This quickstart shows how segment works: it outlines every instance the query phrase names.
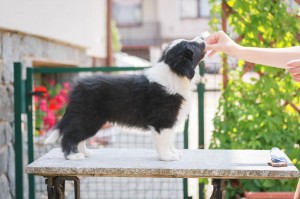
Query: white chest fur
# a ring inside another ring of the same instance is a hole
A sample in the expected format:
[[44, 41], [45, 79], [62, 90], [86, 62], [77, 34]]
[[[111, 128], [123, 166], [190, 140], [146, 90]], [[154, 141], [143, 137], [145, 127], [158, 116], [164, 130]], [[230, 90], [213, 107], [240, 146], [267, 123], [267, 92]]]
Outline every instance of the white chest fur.
[[186, 77], [181, 77], [174, 73], [166, 63], [160, 62], [151, 68], [145, 71], [146, 76], [150, 82], [155, 82], [161, 85], [165, 88], [167, 93], [172, 94], [180, 94], [184, 99], [178, 114], [177, 119], [176, 125], [178, 125], [184, 121], [189, 113], [191, 108], [191, 81]]

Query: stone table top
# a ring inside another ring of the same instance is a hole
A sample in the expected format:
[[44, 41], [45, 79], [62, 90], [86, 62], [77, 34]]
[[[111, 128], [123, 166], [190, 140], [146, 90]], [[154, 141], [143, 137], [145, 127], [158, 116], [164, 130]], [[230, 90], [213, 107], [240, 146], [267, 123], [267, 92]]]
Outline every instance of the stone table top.
[[193, 178], [212, 178], [235, 179], [278, 179], [299, 178], [299, 172], [289, 159], [287, 167], [272, 167], [267, 164], [270, 160], [270, 154], [268, 150], [182, 150], [184, 156], [178, 161], [159, 161], [155, 150], [151, 149], [119, 149], [114, 148], [92, 149], [92, 156], [88, 157], [84, 160], [65, 160], [60, 148], [56, 148], [27, 166], [24, 171], [35, 175], [48, 176], [92, 176], [127, 177], [138, 177]]

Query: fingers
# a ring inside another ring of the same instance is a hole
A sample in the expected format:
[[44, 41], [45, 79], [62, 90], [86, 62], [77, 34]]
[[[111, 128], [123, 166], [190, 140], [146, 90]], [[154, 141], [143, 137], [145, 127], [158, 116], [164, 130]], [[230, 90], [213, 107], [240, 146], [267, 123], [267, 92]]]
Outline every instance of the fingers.
[[214, 33], [209, 36], [205, 38], [205, 42], [208, 44], [214, 44], [218, 43], [219, 39], [218, 35], [215, 33]]
[[222, 44], [216, 44], [212, 45], [207, 45], [205, 49], [206, 51], [210, 51], [208, 55], [208, 57], [210, 57], [214, 55], [219, 51], [223, 51], [224, 49], [224, 45]]
[[287, 66], [290, 67], [300, 67], [300, 59], [295, 59], [297, 60], [293, 60], [287, 63]]
[[217, 50], [219, 45], [215, 44], [216, 45], [206, 45], [205, 49], [208, 50]]
[[215, 32], [210, 35], [209, 36], [205, 38], [205, 42], [209, 45], [212, 44], [216, 44], [220, 41], [219, 40], [222, 33], [219, 31], [220, 32]]
[[208, 57], [210, 57], [216, 54], [218, 52], [216, 51], [211, 51], [208, 55]]
[[206, 45], [206, 49], [204, 50], [208, 51], [212, 51], [210, 52], [209, 52], [208, 57], [210, 57], [217, 53], [219, 51], [223, 51], [225, 49], [224, 46], [227, 42], [229, 40], [230, 40], [229, 38], [224, 31], [220, 30], [220, 31], [212, 33], [212, 34], [205, 38]]
[[299, 82], [300, 82], [300, 73], [295, 75], [291, 74], [294, 81]]
[[300, 82], [300, 75], [296, 76], [293, 77], [293, 78], [296, 82]]
[[298, 60], [293, 60], [287, 63], [288, 70], [292, 77], [295, 81], [300, 82], [300, 59], [296, 59]]
[[208, 54], [208, 57], [210, 57], [217, 53], [218, 52], [218, 48], [217, 45], [206, 45], [205, 50]]

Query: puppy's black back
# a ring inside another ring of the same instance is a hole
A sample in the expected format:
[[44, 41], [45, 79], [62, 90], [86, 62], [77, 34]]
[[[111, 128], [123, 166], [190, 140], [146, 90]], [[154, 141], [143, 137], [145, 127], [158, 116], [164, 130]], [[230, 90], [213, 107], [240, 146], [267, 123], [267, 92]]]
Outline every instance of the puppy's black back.
[[[68, 106], [64, 115], [57, 127], [63, 135], [62, 146], [65, 143], [77, 143], [94, 135], [106, 121], [115, 122], [121, 125], [139, 128], [147, 130], [150, 126], [155, 128], [158, 132], [164, 128], [170, 128], [174, 126], [183, 98], [178, 94], [168, 94], [161, 85], [150, 81], [143, 75], [113, 76], [97, 75], [79, 80], [70, 93]], [[71, 149], [68, 153], [73, 150]]]

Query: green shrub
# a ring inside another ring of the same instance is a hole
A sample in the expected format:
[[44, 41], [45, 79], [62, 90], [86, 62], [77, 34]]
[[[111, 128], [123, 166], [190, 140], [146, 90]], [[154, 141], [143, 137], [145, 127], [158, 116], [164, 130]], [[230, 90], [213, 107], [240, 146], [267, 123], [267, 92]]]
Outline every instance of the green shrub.
[[[229, 73], [229, 80], [227, 86], [224, 90], [220, 99], [218, 109], [214, 119], [214, 126], [215, 128], [210, 148], [235, 149], [265, 149], [269, 150], [273, 147], [277, 147], [285, 151], [285, 152], [297, 167], [300, 168], [300, 83], [294, 82], [288, 73], [282, 69], [272, 68], [256, 64], [251, 70], [257, 75], [249, 81], [244, 81], [243, 78], [245, 74], [243, 61], [239, 61], [239, 65], [237, 69]], [[240, 44], [245, 46], [268, 47], [287, 47], [300, 44], [298, 40], [300, 29], [300, 21], [296, 16], [292, 9], [288, 7], [286, 1], [265, 1], [255, 0], [249, 1], [225, 0], [228, 12], [228, 25], [233, 34], [240, 38]], [[237, 190], [227, 190], [233, 195], [237, 192], [241, 192], [246, 190], [253, 191], [295, 191], [296, 180], [242, 180], [243, 189]], [[220, 25], [219, 18], [221, 14], [220, 4], [221, 0], [211, 0], [212, 8], [212, 13], [211, 26], [216, 30]]]
[[[219, 107], [214, 119], [214, 129], [212, 141], [210, 146], [211, 148], [234, 149], [264, 149], [269, 150], [273, 147], [277, 147], [283, 149], [296, 166], [300, 167], [300, 151], [299, 147], [300, 139], [300, 120], [299, 113], [294, 110], [290, 105], [284, 105], [284, 101], [288, 100], [300, 106], [300, 91], [299, 93], [300, 84], [296, 85], [291, 78], [287, 75], [282, 74], [276, 78], [271, 75], [261, 78], [252, 80], [252, 83], [247, 83], [242, 80], [241, 74], [241, 70], [237, 70], [230, 73], [230, 79], [227, 86], [222, 95], [219, 102]], [[249, 181], [243, 181], [243, 186], [245, 190], [254, 191], [294, 191], [296, 181], [290, 180], [253, 180]]]

